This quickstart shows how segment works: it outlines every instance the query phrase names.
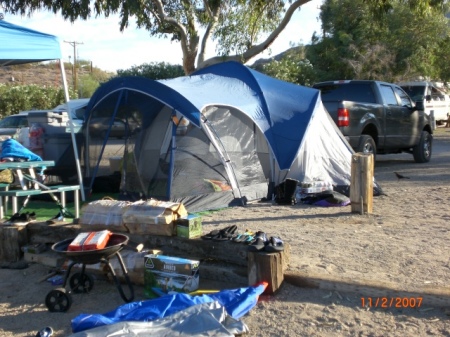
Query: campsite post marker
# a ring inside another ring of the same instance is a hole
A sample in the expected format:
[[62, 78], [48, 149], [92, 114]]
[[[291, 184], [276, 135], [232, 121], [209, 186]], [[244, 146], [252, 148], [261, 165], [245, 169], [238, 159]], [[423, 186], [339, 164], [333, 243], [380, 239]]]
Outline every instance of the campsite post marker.
[[358, 213], [362, 214], [367, 213], [372, 213], [373, 209], [373, 174], [374, 168], [373, 155], [365, 153], [356, 153], [352, 155], [351, 172], [351, 184], [350, 191], [351, 209], [352, 213]]

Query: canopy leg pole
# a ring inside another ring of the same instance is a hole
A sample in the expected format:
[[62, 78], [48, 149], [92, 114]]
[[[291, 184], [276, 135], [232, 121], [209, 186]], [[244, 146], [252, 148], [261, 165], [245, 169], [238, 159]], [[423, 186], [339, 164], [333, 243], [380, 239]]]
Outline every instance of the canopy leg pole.
[[[76, 165], [78, 179], [80, 187], [81, 197], [82, 201], [85, 201], [85, 193], [84, 189], [82, 176], [78, 152], [72, 117], [68, 110], [70, 129], [72, 142], [74, 154]], [[64, 64], [61, 58], [59, 61], [64, 91], [65, 98], [67, 103], [70, 99], [66, 78], [65, 73]]]

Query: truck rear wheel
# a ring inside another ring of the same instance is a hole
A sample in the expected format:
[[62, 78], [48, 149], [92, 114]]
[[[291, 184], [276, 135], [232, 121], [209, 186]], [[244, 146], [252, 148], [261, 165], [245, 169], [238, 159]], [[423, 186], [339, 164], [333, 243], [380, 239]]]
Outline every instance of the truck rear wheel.
[[356, 152], [361, 152], [367, 154], [372, 153], [375, 161], [376, 157], [376, 145], [374, 139], [369, 135], [362, 135]]
[[415, 162], [420, 163], [425, 163], [430, 161], [432, 152], [432, 136], [429, 132], [425, 131], [422, 131], [420, 139], [419, 144], [414, 147], [413, 148], [413, 155]]

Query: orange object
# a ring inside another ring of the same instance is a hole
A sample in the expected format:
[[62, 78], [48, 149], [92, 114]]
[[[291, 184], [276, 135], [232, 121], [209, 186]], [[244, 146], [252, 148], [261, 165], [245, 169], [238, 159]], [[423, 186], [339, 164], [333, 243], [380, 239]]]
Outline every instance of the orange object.
[[83, 249], [83, 245], [84, 243], [91, 233], [92, 232], [82, 232], [84, 233], [79, 233], [75, 239], [70, 243], [67, 250], [70, 251], [82, 251]]
[[108, 230], [102, 230], [104, 231], [92, 232], [91, 232], [87, 239], [84, 242], [82, 248], [83, 251], [101, 249], [105, 248], [112, 233]]

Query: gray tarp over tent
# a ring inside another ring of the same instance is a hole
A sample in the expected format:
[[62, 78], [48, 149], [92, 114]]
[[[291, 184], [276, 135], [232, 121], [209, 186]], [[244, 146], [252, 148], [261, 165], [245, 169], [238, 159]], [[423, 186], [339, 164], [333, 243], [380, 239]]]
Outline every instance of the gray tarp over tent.
[[[66, 102], [69, 100], [68, 88], [67, 84], [59, 39], [55, 36], [47, 34], [9, 23], [0, 19], [0, 66], [4, 66], [52, 60], [59, 60], [62, 81]], [[77, 148], [72, 123], [72, 118], [69, 113], [72, 140], [80, 186], [82, 185], [82, 180], [81, 169], [79, 164]], [[82, 199], [84, 200], [84, 190], [81, 188]]]
[[102, 117], [111, 126], [106, 136], [113, 135], [115, 124], [119, 119], [125, 122], [129, 137], [125, 137], [123, 158], [121, 166], [121, 191], [124, 197], [167, 199], [184, 203], [190, 212], [227, 206], [267, 197], [270, 184], [278, 184], [288, 178], [304, 181], [322, 180], [338, 186], [349, 186], [350, 179], [352, 151], [322, 105], [319, 91], [274, 79], [235, 62], [226, 62], [206, 68], [192, 75], [168, 80], [154, 81], [138, 77], [117, 78], [105, 83], [94, 93], [87, 108], [86, 123], [86, 154], [85, 158], [86, 176], [91, 178], [91, 186], [101, 167], [102, 157], [107, 150], [110, 139], [95, 138], [89, 126]]

